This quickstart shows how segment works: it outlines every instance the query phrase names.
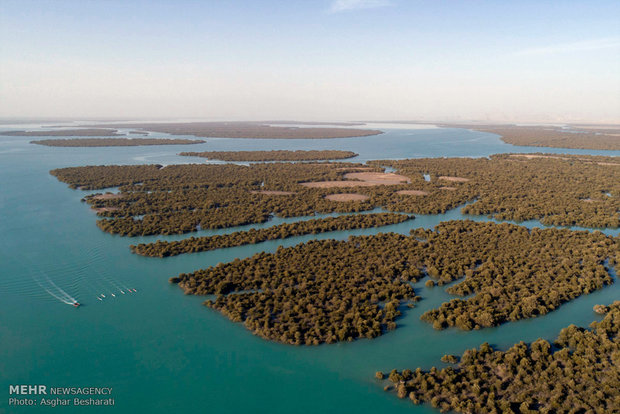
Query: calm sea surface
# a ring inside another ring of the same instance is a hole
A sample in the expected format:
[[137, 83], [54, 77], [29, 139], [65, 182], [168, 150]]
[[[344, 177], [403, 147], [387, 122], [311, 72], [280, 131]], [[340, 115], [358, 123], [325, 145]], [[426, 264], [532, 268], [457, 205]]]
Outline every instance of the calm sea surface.
[[[503, 143], [496, 135], [457, 129], [390, 129], [381, 136], [327, 140], [284, 140], [208, 139], [204, 145], [113, 148], [56, 148], [28, 144], [32, 138], [0, 136], [0, 351], [0, 412], [85, 412], [85, 408], [8, 407], [9, 384], [43, 384], [49, 387], [76, 386], [112, 387], [115, 407], [88, 407], [88, 412], [128, 413], [139, 412], [167, 413], [193, 410], [217, 413], [346, 413], [353, 412], [428, 413], [437, 412], [428, 406], [416, 406], [383, 391], [373, 374], [378, 370], [443, 366], [439, 359], [446, 353], [459, 354], [486, 341], [497, 347], [507, 347], [516, 342], [555, 337], [561, 328], [573, 323], [585, 326], [597, 318], [591, 306], [620, 299], [618, 284], [582, 297], [545, 316], [479, 331], [464, 332], [453, 329], [438, 332], [419, 320], [420, 314], [450, 298], [441, 288], [425, 288], [422, 281], [415, 286], [422, 299], [413, 310], [405, 310], [396, 330], [376, 339], [315, 347], [297, 347], [269, 342], [251, 334], [242, 326], [201, 305], [204, 298], [184, 296], [180, 289], [168, 283], [168, 277], [265, 251], [274, 252], [278, 245], [291, 246], [318, 236], [309, 236], [162, 259], [141, 257], [129, 253], [128, 245], [164, 237], [124, 238], [107, 234], [95, 227], [96, 215], [80, 199], [88, 193], [70, 189], [47, 172], [53, 168], [82, 165], [204, 162], [198, 158], [178, 157], [180, 151], [284, 149], [339, 149], [356, 151], [360, 156], [350, 161], [428, 157], [479, 157], [501, 152], [553, 152], [620, 156], [620, 152], [517, 147]], [[457, 209], [443, 215], [419, 216], [411, 222], [375, 229], [324, 234], [317, 237], [344, 239], [350, 235], [394, 231], [406, 234], [414, 227], [430, 228], [441, 221], [464, 218]], [[77, 310], [62, 301], [75, 298], [84, 305]], [[259, 228], [300, 219], [275, 219]], [[204, 231], [200, 234], [232, 232], [240, 228], [221, 231]], [[618, 229], [605, 231], [618, 236]], [[541, 225], [531, 220], [529, 227]], [[164, 238], [178, 239], [189, 235]]]

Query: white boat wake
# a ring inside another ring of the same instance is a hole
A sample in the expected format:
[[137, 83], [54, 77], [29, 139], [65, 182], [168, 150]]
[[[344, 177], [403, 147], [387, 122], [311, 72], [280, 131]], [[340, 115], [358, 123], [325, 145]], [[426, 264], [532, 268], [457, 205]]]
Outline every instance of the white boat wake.
[[66, 304], [74, 306], [79, 303], [76, 299], [64, 290], [58, 286], [46, 275], [44, 276], [49, 287], [44, 286], [40, 280], [33, 276], [33, 278], [37, 284], [49, 294], [53, 297]]

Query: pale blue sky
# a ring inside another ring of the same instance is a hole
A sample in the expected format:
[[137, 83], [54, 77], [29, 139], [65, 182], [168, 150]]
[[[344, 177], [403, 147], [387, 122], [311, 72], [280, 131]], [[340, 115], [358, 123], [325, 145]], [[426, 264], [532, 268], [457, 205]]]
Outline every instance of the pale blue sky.
[[403, 0], [229, 1], [54, 1], [0, 0], [0, 116], [125, 117], [199, 117], [217, 119], [465, 119], [540, 121], [620, 121], [620, 1], [407, 1]]

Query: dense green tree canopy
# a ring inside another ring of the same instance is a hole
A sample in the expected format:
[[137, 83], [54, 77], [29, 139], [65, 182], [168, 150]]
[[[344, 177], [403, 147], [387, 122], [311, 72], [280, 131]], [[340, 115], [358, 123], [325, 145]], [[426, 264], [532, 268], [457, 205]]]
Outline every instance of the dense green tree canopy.
[[287, 223], [261, 229], [251, 229], [247, 231], [240, 231], [228, 234], [202, 237], [196, 237], [175, 241], [158, 241], [153, 243], [134, 245], [130, 246], [133, 252], [141, 255], [155, 257], [164, 257], [236, 246], [259, 243], [268, 240], [281, 239], [308, 234], [317, 234], [327, 232], [376, 227], [399, 223], [412, 219], [412, 216], [393, 213], [377, 213], [375, 214], [359, 214], [300, 221], [293, 223]]
[[[426, 402], [443, 411], [453, 411], [465, 413], [620, 413], [620, 343], [618, 335], [620, 324], [620, 300], [611, 306], [603, 321], [592, 323], [590, 331], [572, 325], [562, 330], [553, 345], [541, 339], [530, 344], [518, 343], [506, 351], [497, 351], [486, 343], [478, 349], [466, 350], [457, 366], [439, 369], [433, 368], [429, 371], [406, 369], [402, 371], [393, 370], [389, 375], [389, 380], [393, 382], [400, 398], [408, 398], [416, 404]], [[446, 362], [456, 363], [455, 357], [447, 356]], [[385, 374], [378, 372], [375, 377], [382, 380]]]
[[218, 295], [214, 301], [206, 301], [207, 305], [220, 311], [234, 321], [243, 321], [248, 329], [267, 338], [287, 343], [310, 344], [376, 336], [396, 326], [399, 304], [416, 299], [409, 282], [418, 281], [427, 275], [440, 284], [462, 278], [462, 282], [450, 288], [449, 292], [461, 295], [472, 294], [468, 299], [456, 299], [424, 314], [423, 318], [439, 329], [454, 325], [462, 329], [477, 329], [519, 319], [535, 317], [553, 310], [563, 303], [613, 282], [604, 263], [616, 264], [619, 248], [617, 239], [602, 234], [555, 229], [531, 230], [517, 225], [453, 221], [439, 224], [435, 230], [418, 230], [407, 236], [392, 233], [369, 236], [350, 237], [348, 241], [322, 240], [280, 249], [274, 254], [261, 253], [251, 257], [172, 278], [189, 295]]
[[[73, 167], [54, 170], [50, 172], [74, 188], [93, 189], [120, 186], [121, 197], [110, 199], [87, 197], [86, 201], [105, 218], [97, 223], [105, 231], [125, 235], [169, 234], [191, 232], [199, 228], [217, 228], [264, 222], [272, 213], [283, 218], [333, 212], [353, 212], [382, 207], [390, 211], [423, 214], [436, 214], [469, 202], [463, 209], [465, 213], [490, 215], [503, 220], [522, 220], [537, 219], [548, 225], [579, 225], [589, 227], [618, 227], [620, 223], [620, 159], [608, 157], [576, 156], [545, 156], [497, 155], [490, 158], [421, 159], [397, 161], [370, 161], [374, 171], [380, 171], [383, 165], [391, 166], [410, 179], [411, 183], [341, 188], [309, 188], [299, 183], [318, 181], [343, 181], [347, 172], [358, 171], [364, 165], [348, 163], [288, 163], [240, 165], [172, 165], [164, 167], [158, 165]], [[330, 201], [324, 197], [338, 193], [355, 193], [368, 196], [368, 200], [342, 203]], [[423, 180], [423, 174], [430, 174], [430, 182]], [[415, 191], [410, 195], [402, 190]]]

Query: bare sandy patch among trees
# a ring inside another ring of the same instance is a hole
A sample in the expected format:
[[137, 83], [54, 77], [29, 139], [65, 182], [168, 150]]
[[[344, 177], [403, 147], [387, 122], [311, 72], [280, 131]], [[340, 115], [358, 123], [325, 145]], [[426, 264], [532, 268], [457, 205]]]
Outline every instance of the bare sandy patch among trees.
[[407, 183], [410, 183], [410, 179], [405, 176], [393, 173], [371, 172], [352, 172], [344, 175], [345, 180], [333, 181], [309, 182], [300, 183], [301, 185], [312, 188], [328, 188], [351, 187], [361, 186], [366, 187], [382, 185], [395, 185]]
[[345, 193], [341, 194], [332, 194], [325, 196], [325, 199], [332, 201], [340, 202], [359, 201], [364, 201], [369, 199], [370, 197], [366, 195], [353, 193]]
[[123, 197], [122, 194], [106, 193], [104, 194], [100, 194], [93, 196], [93, 199], [98, 200], [104, 200], [121, 198]]
[[461, 177], [449, 176], [440, 176], [439, 179], [442, 180], [453, 182], [466, 182], [470, 181], [470, 179]]

